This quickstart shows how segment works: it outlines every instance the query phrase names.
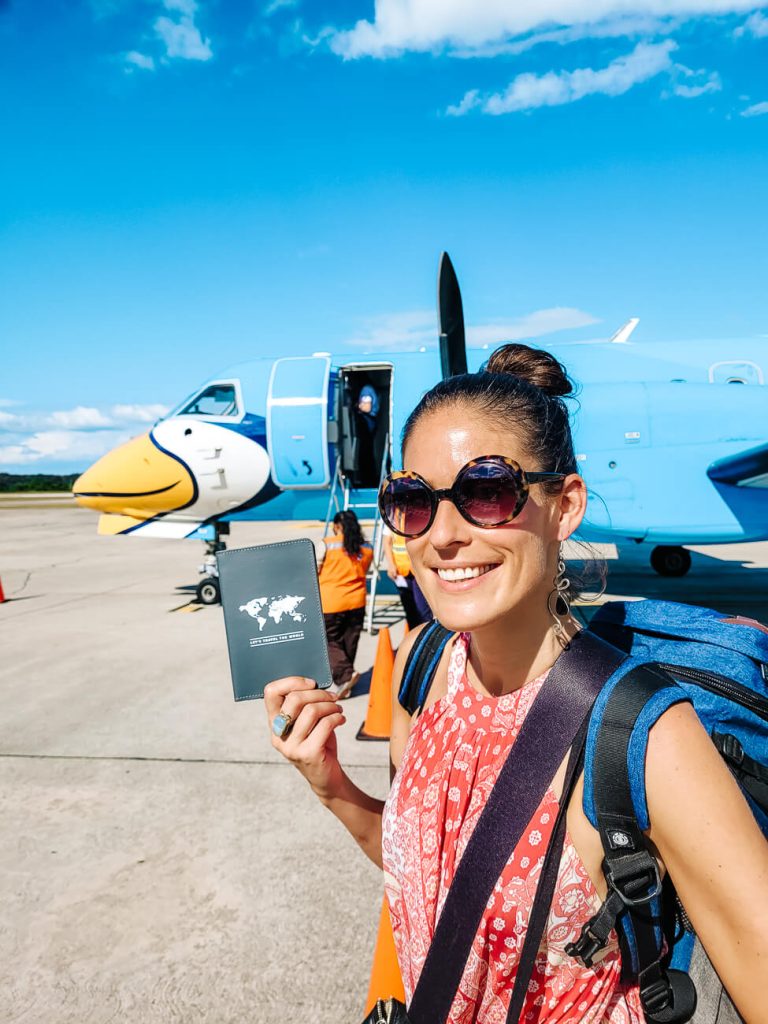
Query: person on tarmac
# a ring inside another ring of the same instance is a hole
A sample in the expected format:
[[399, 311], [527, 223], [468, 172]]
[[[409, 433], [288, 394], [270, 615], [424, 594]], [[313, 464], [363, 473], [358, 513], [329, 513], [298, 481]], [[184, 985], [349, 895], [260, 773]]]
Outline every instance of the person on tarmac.
[[414, 629], [421, 624], [431, 621], [433, 616], [414, 575], [403, 537], [395, 534], [385, 523], [383, 533], [383, 552], [388, 576], [396, 585], [409, 629]]
[[325, 623], [329, 655], [336, 697], [341, 700], [349, 695], [359, 675], [353, 667], [363, 623], [367, 592], [366, 579], [373, 555], [371, 546], [365, 539], [355, 512], [347, 510], [338, 512], [333, 518], [333, 533], [321, 541], [317, 547], [320, 593]]
[[[491, 356], [486, 371], [444, 379], [424, 396], [405, 424], [402, 452], [404, 471], [390, 474], [380, 490], [380, 507], [391, 528], [405, 536], [414, 572], [438, 621], [456, 634], [446, 648], [422, 711], [411, 716], [397, 701], [403, 666], [419, 630], [412, 631], [400, 645], [394, 668], [390, 755], [395, 774], [386, 802], [360, 790], [338, 762], [335, 730], [347, 720], [335, 697], [304, 677], [283, 678], [266, 686], [265, 707], [270, 723], [282, 712], [289, 727], [272, 736], [272, 745], [304, 775], [316, 796], [345, 825], [367, 856], [382, 869], [399, 963], [408, 1002], [418, 981], [442, 906], [466, 846], [501, 769], [552, 666], [580, 629], [562, 596], [569, 591], [560, 546], [579, 526], [586, 510], [586, 484], [578, 472], [565, 397], [573, 390], [562, 366], [550, 354], [522, 345], [505, 345]], [[768, 847], [741, 792], [689, 703], [676, 703], [651, 728], [646, 764], [649, 838], [715, 968], [747, 1024], [766, 1021], [765, 980], [768, 937]], [[602, 841], [583, 811], [583, 780], [578, 780], [567, 808], [567, 830], [553, 901], [519, 1019], [544, 1024], [644, 1024], [638, 984], [622, 980], [621, 951], [614, 931], [599, 959], [589, 968], [565, 952], [606, 896]], [[565, 760], [500, 876], [480, 923], [449, 1017], [453, 1024], [488, 1024], [506, 1019], [541, 865], [558, 814]]]

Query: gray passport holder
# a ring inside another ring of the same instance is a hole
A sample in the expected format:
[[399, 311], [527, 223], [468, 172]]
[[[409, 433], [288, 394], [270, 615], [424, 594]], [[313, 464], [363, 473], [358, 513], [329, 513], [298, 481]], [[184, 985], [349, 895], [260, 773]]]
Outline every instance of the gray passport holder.
[[313, 678], [321, 689], [329, 687], [332, 681], [319, 589], [314, 546], [308, 538], [219, 552], [217, 556], [222, 601], [235, 701], [263, 698], [265, 685], [274, 679], [294, 675]]

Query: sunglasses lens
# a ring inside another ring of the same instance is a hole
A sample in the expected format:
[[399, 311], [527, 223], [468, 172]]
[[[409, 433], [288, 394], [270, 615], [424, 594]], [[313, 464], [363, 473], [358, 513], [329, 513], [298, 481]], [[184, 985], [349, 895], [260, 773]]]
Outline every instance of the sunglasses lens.
[[403, 536], [412, 537], [422, 533], [428, 526], [432, 513], [432, 497], [427, 487], [418, 480], [406, 477], [390, 480], [381, 495], [380, 506], [384, 520], [393, 531]]
[[459, 501], [464, 512], [477, 524], [483, 526], [493, 526], [508, 522], [513, 518], [520, 497], [520, 486], [514, 471], [506, 465], [490, 462], [481, 462], [469, 468], [462, 476], [457, 488]]

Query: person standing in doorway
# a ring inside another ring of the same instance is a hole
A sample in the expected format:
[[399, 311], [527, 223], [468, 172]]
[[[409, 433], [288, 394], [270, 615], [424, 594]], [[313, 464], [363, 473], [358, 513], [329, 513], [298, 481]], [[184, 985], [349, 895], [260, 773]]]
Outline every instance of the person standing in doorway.
[[337, 697], [342, 699], [348, 696], [359, 676], [354, 670], [354, 660], [363, 623], [366, 600], [366, 578], [373, 556], [372, 548], [365, 538], [356, 515], [351, 509], [336, 513], [333, 520], [333, 533], [324, 539], [318, 547], [319, 582], [333, 682], [337, 689]]
[[379, 408], [380, 404], [378, 394], [372, 386], [366, 384], [361, 388], [357, 402], [357, 428], [359, 452], [358, 487], [374, 487], [378, 488], [380, 468], [377, 464], [375, 452], [375, 437], [377, 429]]

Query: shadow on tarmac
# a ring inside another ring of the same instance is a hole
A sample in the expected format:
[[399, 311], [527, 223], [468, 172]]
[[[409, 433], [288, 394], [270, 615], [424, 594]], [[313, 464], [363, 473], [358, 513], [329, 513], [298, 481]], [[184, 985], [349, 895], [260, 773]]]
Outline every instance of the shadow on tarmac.
[[[671, 601], [714, 608], [729, 614], [740, 614], [764, 622], [768, 621], [768, 568], [739, 560], [728, 560], [692, 550], [692, 565], [688, 574], [679, 578], [661, 577], [648, 565], [648, 548], [622, 548], [619, 559], [609, 561], [606, 591], [599, 602], [629, 597]], [[588, 605], [580, 610], [590, 616]]]

